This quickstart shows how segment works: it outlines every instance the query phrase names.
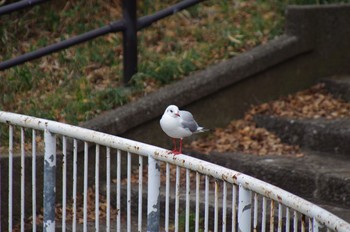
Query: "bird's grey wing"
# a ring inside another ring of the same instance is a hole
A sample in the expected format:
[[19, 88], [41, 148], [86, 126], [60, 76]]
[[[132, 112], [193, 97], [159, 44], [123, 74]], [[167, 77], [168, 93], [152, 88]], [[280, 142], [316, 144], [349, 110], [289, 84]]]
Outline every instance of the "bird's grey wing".
[[192, 132], [195, 132], [197, 130], [198, 126], [197, 122], [194, 120], [193, 116], [190, 112], [186, 111], [180, 111], [180, 116], [182, 119], [182, 123], [181, 123], [183, 127], [188, 129]]

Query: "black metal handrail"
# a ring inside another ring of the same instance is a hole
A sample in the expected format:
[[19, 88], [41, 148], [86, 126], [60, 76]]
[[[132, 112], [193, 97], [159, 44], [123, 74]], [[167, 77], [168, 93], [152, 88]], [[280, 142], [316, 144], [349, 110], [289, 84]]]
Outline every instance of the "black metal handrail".
[[27, 7], [33, 6], [47, 1], [49, 0], [24, 0], [20, 1], [13, 3], [0, 7], [0, 16], [5, 15], [3, 14], [8, 14], [15, 11], [23, 9]]
[[[122, 3], [123, 15], [123, 19], [112, 22], [108, 25], [79, 35], [36, 50], [2, 62], [0, 64], [0, 71], [50, 54], [93, 39], [97, 37], [105, 35], [109, 33], [122, 32], [123, 34], [123, 64], [124, 78], [123, 80], [124, 84], [128, 83], [131, 78], [137, 71], [137, 55], [138, 51], [137, 46], [137, 31], [141, 30], [149, 26], [153, 23], [157, 21], [196, 4], [205, 0], [185, 0], [153, 14], [139, 18], [137, 18], [136, 11], [136, 0], [123, 0]], [[40, 3], [46, 0], [40, 0], [34, 1], [20, 1], [23, 3], [16, 6], [20, 9], [31, 5]], [[0, 14], [1, 16], [2, 9], [9, 6], [0, 7]], [[16, 10], [14, 6], [11, 6], [11, 11]], [[8, 9], [7, 12], [11, 12]]]

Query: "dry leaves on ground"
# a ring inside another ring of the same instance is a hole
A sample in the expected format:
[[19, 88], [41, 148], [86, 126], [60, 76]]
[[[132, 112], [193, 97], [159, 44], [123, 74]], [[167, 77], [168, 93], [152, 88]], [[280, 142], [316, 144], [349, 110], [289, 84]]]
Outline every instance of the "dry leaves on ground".
[[[95, 221], [95, 189], [92, 187], [88, 188], [87, 195], [87, 221]], [[84, 201], [83, 197], [83, 193], [79, 194], [81, 195], [77, 195], [76, 202], [77, 205], [76, 212], [77, 223], [83, 224], [84, 208], [83, 200]], [[106, 197], [100, 194], [99, 197], [99, 220], [103, 222], [106, 218], [107, 214], [106, 215], [107, 209], [107, 202]], [[70, 223], [73, 221], [73, 199], [67, 203], [66, 210], [66, 221]], [[56, 204], [55, 213], [56, 221], [62, 221], [63, 209], [61, 204]], [[43, 207], [36, 217], [36, 221], [37, 225], [42, 225], [44, 218]], [[111, 206], [110, 211], [112, 217], [116, 217], [114, 216], [118, 214], [116, 208], [112, 207]], [[32, 223], [32, 216], [26, 219], [26, 227], [31, 227]], [[20, 231], [20, 224], [14, 225], [14, 231]]]
[[324, 89], [324, 84], [318, 84], [308, 89], [267, 103], [254, 106], [247, 112], [242, 120], [234, 120], [225, 128], [216, 128], [210, 136], [192, 142], [189, 147], [204, 153], [209, 153], [213, 151], [222, 152], [237, 152], [260, 155], [291, 155], [299, 157], [303, 155], [300, 150], [300, 146], [292, 146], [284, 143], [274, 134], [263, 128], [257, 128], [253, 120], [255, 114], [262, 114], [296, 118], [322, 118], [331, 119], [350, 116], [350, 103], [343, 101], [345, 100], [335, 98]]
[[314, 118], [312, 119], [323, 118], [330, 119], [346, 117], [350, 117], [350, 103], [338, 98], [333, 97], [329, 92], [325, 89], [324, 84], [318, 84], [308, 89], [294, 94], [283, 97], [278, 100], [252, 107], [252, 108], [246, 115], [246, 119], [251, 120], [255, 114], [264, 114], [295, 118]]

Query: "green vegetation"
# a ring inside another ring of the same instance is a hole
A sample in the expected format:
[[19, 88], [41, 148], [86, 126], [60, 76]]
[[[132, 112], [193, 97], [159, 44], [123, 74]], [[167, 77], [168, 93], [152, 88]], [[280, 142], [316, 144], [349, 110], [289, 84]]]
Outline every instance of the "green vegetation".
[[[156, 23], [150, 27], [139, 32], [139, 72], [133, 78], [128, 88], [121, 86], [122, 70], [122, 38], [120, 33], [108, 35], [25, 64], [1, 72], [0, 91], [2, 95], [0, 102], [0, 109], [20, 113], [76, 124], [89, 119], [103, 111], [114, 108], [154, 91], [160, 87], [182, 78], [192, 72], [237, 55], [269, 40], [283, 33], [284, 12], [286, 5], [291, 3], [304, 4], [315, 4], [328, 3], [332, 1], [312, 0], [273, 0], [245, 1], [241, 0], [219, 1], [209, 0]], [[120, 1], [75, 0], [50, 2], [1, 17], [0, 24], [0, 60], [5, 60], [99, 27], [121, 18]], [[173, 0], [161, 1], [138, 1], [138, 16], [149, 15], [178, 1]]]

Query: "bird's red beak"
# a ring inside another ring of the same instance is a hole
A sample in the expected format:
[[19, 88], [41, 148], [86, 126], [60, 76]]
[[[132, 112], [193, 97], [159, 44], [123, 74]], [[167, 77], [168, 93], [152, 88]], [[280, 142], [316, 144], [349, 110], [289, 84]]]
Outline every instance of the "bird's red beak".
[[180, 117], [180, 114], [178, 113], [174, 114], [179, 117]]

